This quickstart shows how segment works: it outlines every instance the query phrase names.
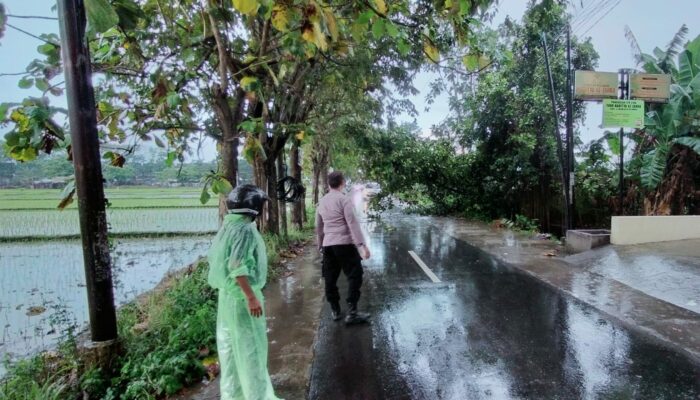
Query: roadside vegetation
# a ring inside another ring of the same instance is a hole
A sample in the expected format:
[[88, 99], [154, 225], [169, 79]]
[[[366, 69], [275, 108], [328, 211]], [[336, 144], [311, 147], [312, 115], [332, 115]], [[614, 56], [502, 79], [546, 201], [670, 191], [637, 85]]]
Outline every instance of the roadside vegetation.
[[[529, 7], [521, 23], [508, 20], [495, 30], [483, 29], [476, 34], [482, 47], [498, 65], [483, 71], [478, 78], [447, 73], [443, 81], [434, 85], [434, 93], [445, 92], [450, 96], [451, 113], [441, 125], [434, 127], [432, 137], [424, 137], [416, 126], [394, 124], [384, 128], [347, 124], [343, 131], [345, 139], [354, 141], [361, 149], [357, 164], [373, 179], [383, 183], [382, 195], [407, 203], [410, 209], [425, 213], [458, 215], [488, 221], [504, 219], [529, 230], [534, 223], [540, 230], [557, 234], [561, 231], [562, 195], [554, 136], [554, 124], [543, 57], [542, 32], [551, 33], [550, 48], [555, 87], [565, 86], [565, 57], [563, 40], [568, 19], [564, 6], [543, 2]], [[684, 26], [665, 49], [656, 48], [651, 55], [639, 48], [632, 33], [627, 32], [641, 70], [650, 73], [668, 73], [672, 76], [671, 98], [668, 104], [647, 104], [646, 128], [626, 133], [627, 160], [625, 166], [626, 194], [623, 205], [617, 200], [619, 143], [616, 132], [607, 132], [599, 139], [584, 145], [575, 131], [576, 178], [575, 183], [576, 208], [573, 217], [575, 227], [609, 227], [611, 215], [663, 215], [700, 214], [700, 68], [700, 37], [687, 41]], [[574, 69], [594, 70], [598, 56], [590, 41], [573, 36], [573, 61]], [[574, 101], [574, 122], [579, 125], [586, 116], [583, 102]], [[562, 90], [556, 99], [560, 122], [564, 120], [565, 98]]]

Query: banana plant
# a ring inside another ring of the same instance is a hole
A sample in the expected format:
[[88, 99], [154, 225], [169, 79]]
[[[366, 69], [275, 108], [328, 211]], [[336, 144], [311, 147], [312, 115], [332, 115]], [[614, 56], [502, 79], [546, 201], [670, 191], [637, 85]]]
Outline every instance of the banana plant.
[[[671, 95], [668, 103], [646, 113], [645, 124], [646, 143], [652, 145], [638, 155], [641, 159], [640, 180], [643, 187], [650, 190], [656, 189], [665, 178], [669, 161], [673, 162], [678, 155], [678, 147], [687, 147], [700, 156], [700, 36], [689, 42], [681, 50], [680, 46], [688, 29], [684, 25], [670, 43], [666, 51], [656, 48], [653, 55], [641, 53], [631, 32], [626, 33], [637, 53], [636, 58], [647, 73], [666, 73], [672, 76]], [[677, 55], [677, 64], [672, 58]]]

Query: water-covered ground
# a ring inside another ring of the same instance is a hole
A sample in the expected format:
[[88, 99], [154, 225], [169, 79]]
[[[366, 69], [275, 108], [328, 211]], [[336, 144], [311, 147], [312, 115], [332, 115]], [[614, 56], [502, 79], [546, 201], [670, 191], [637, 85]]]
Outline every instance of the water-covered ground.
[[[88, 317], [83, 264], [80, 240], [48, 241], [0, 243], [0, 359], [23, 357], [54, 346], [58, 338], [70, 326], [84, 327]], [[208, 249], [212, 236], [182, 236], [184, 237], [117, 239], [112, 253], [116, 284], [115, 299], [118, 304], [123, 304], [155, 286], [167, 273], [183, 267], [194, 261]]]

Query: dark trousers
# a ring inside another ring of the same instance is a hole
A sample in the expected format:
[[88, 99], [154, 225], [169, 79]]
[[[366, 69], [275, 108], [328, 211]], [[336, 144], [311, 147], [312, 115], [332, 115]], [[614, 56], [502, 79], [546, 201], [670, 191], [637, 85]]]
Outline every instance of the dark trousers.
[[342, 270], [346, 277], [348, 282], [348, 293], [347, 302], [352, 305], [357, 305], [361, 294], [360, 289], [362, 285], [363, 269], [361, 262], [361, 258], [355, 245], [337, 245], [331, 246], [323, 247], [323, 256], [322, 273], [325, 283], [325, 293], [327, 301], [332, 304], [339, 304], [340, 296], [337, 285], [337, 281]]

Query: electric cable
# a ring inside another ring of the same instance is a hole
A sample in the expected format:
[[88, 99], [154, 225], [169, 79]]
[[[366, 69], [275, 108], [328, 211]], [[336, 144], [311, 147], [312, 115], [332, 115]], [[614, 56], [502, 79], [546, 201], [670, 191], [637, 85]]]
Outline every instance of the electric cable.
[[597, 20], [585, 31], [580, 36], [584, 36], [614, 9], [621, 3], [621, 0], [619, 0], [611, 6], [601, 17]]

